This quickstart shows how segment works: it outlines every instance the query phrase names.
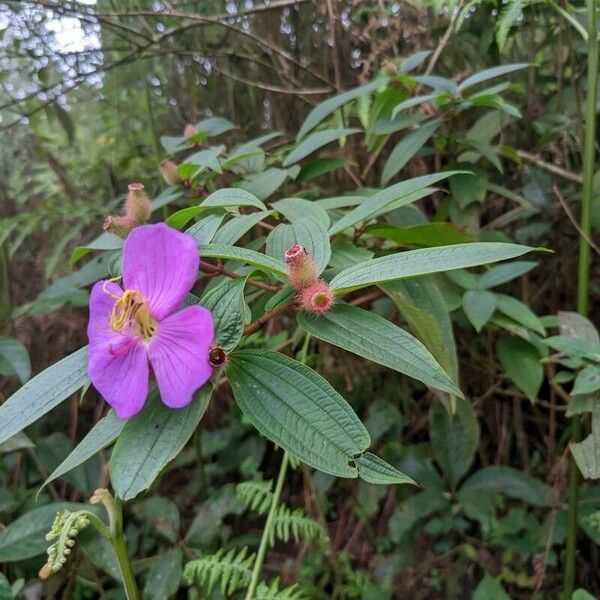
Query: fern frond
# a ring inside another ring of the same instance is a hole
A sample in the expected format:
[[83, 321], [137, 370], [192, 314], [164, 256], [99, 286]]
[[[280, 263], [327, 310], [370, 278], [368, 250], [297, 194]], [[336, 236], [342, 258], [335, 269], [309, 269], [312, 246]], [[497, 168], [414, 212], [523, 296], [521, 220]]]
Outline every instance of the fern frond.
[[255, 557], [254, 553], [248, 554], [248, 548], [244, 547], [240, 550], [232, 549], [227, 553], [222, 549], [215, 553], [190, 562], [185, 565], [183, 577], [188, 584], [195, 584], [204, 588], [209, 594], [218, 582], [222, 593], [227, 596], [248, 585], [250, 581], [253, 563]]
[[292, 510], [284, 505], [279, 505], [277, 510], [270, 533], [270, 537], [269, 542], [271, 546], [275, 544], [275, 539], [279, 539], [287, 543], [291, 535], [297, 543], [300, 539], [315, 540], [323, 542], [328, 542], [328, 537], [326, 532], [320, 524], [306, 515], [303, 510], [299, 508]]
[[261, 581], [256, 590], [255, 597], [254, 595], [255, 600], [307, 600], [308, 598], [304, 591], [295, 584], [287, 588], [280, 589], [280, 585], [279, 576], [268, 585]]
[[273, 495], [272, 490], [272, 480], [264, 481], [251, 481], [238, 484], [236, 488], [236, 494], [239, 499], [247, 505], [249, 509], [261, 515], [265, 514], [269, 509], [272, 502]]
[[507, 41], [509, 31], [521, 16], [524, 8], [529, 2], [529, 0], [509, 0], [509, 1], [500, 14], [496, 27], [496, 41], [500, 50], [503, 50]]

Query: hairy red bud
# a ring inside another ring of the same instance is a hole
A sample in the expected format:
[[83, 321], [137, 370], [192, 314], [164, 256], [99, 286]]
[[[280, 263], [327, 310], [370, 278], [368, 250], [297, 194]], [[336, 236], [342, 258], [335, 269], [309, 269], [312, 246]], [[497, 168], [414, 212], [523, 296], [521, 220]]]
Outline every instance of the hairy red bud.
[[327, 284], [327, 283], [322, 280], [318, 280], [316, 283], [304, 289], [300, 293], [300, 299], [302, 307], [307, 311], [318, 314], [322, 314], [327, 311], [333, 306], [334, 300], [334, 294]]
[[160, 171], [163, 178], [166, 183], [170, 185], [180, 185], [183, 181], [177, 172], [177, 165], [172, 161], [167, 159], [162, 161], [159, 166]]
[[318, 281], [318, 270], [316, 265], [312, 259], [307, 253], [303, 246], [299, 244], [295, 244], [286, 251], [284, 255], [287, 267], [288, 276], [290, 283], [295, 290], [299, 291], [311, 286]]
[[103, 226], [104, 229], [120, 237], [125, 238], [132, 229], [139, 224], [137, 221], [125, 215], [126, 216], [108, 216], [105, 220]]
[[183, 135], [186, 139], [192, 137], [198, 133], [197, 129], [192, 125], [190, 124], [186, 124], [185, 129], [184, 127]]

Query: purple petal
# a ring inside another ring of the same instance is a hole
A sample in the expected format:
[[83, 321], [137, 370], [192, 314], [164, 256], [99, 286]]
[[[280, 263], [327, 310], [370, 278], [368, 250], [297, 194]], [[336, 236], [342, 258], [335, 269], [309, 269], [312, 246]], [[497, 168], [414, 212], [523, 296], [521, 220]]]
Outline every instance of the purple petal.
[[88, 374], [94, 386], [114, 409], [118, 417], [123, 419], [131, 417], [140, 411], [144, 404], [148, 390], [149, 368], [146, 349], [132, 337], [125, 333], [112, 331], [107, 320], [115, 300], [104, 291], [104, 285], [113, 294], [118, 295], [123, 292], [116, 284], [100, 281], [93, 286], [90, 299], [90, 317], [88, 325], [89, 348], [88, 355]]
[[126, 238], [123, 250], [123, 284], [126, 289], [136, 289], [149, 302], [151, 315], [159, 321], [175, 310], [183, 301], [195, 282], [199, 266], [199, 255], [195, 240], [190, 236], [179, 232], [163, 224], [157, 224], [137, 227]]
[[209, 348], [214, 337], [212, 316], [208, 310], [199, 306], [190, 306], [172, 315], [160, 322], [148, 350], [148, 355], [154, 371], [162, 402], [170, 408], [182, 408], [191, 402], [193, 393], [208, 380], [212, 372], [208, 359]]

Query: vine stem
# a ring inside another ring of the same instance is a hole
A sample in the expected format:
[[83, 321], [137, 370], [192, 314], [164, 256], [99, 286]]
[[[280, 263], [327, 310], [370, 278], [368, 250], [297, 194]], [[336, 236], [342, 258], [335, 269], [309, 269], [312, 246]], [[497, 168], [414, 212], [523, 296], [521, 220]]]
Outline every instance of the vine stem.
[[289, 462], [288, 452], [284, 452], [271, 504], [264, 528], [254, 564], [250, 583], [244, 600], [252, 600], [258, 584], [268, 545], [275, 519]]
[[131, 564], [129, 558], [123, 533], [121, 531], [115, 536], [110, 538], [120, 569], [126, 594], [127, 600], [139, 600], [140, 597]]
[[[588, 32], [587, 79], [583, 160], [583, 182], [580, 227], [581, 231], [579, 250], [577, 301], [577, 311], [584, 316], [588, 311], [589, 279], [591, 252], [586, 238], [590, 238], [591, 224], [591, 210], [593, 190], [593, 179], [595, 159], [596, 117], [596, 102], [598, 75], [598, 37], [596, 29], [596, 0], [587, 0], [587, 28]], [[570, 600], [574, 589], [576, 572], [577, 513], [579, 473], [576, 463], [571, 455], [569, 467], [567, 527], [567, 541], [565, 563], [563, 599]], [[574, 416], [572, 422], [571, 441], [576, 442], [580, 440], [582, 433], [582, 424], [579, 416]]]

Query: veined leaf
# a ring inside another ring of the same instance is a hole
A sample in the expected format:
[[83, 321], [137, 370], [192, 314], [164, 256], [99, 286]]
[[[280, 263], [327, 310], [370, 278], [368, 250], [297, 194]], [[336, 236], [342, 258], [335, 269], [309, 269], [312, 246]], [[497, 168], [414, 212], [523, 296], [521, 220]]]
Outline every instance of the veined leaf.
[[489, 320], [492, 316], [496, 308], [496, 297], [494, 293], [486, 290], [467, 290], [463, 296], [462, 303], [464, 311], [468, 319], [477, 331], [480, 332], [482, 328]]
[[256, 196], [245, 190], [237, 188], [221, 188], [211, 194], [201, 202], [200, 206], [205, 208], [210, 207], [251, 206], [263, 211], [268, 209]]
[[220, 225], [224, 217], [224, 213], [219, 214], [211, 214], [206, 216], [199, 221], [188, 228], [185, 233], [192, 236], [197, 241], [195, 242], [205, 244], [211, 242]]
[[478, 287], [485, 288], [491, 288], [508, 282], [521, 276], [536, 267], [538, 263], [531, 261], [516, 261], [496, 266], [486, 272], [479, 278]]
[[261, 221], [265, 219], [272, 214], [272, 211], [262, 211], [246, 215], [235, 216], [227, 222], [218, 230], [213, 239], [214, 243], [233, 245], [246, 233], [253, 227]]
[[83, 246], [80, 246], [74, 249], [70, 258], [70, 264], [71, 266], [77, 263], [77, 262], [91, 251], [96, 250], [116, 250], [122, 248], [123, 244], [123, 239], [112, 233], [108, 232], [104, 232], [94, 240]]
[[387, 485], [396, 484], [411, 484], [416, 485], [413, 480], [390, 465], [385, 461], [372, 453], [366, 452], [355, 460], [360, 478], [370, 483]]
[[273, 202], [271, 206], [284, 216], [288, 221], [293, 222], [302, 218], [310, 218], [322, 224], [327, 229], [330, 224], [330, 219], [325, 209], [319, 203], [301, 198], [286, 198]]
[[[334, 235], [352, 226], [357, 223], [371, 218], [391, 204], [403, 198], [407, 199], [407, 204], [418, 198], [411, 198], [410, 195], [451, 176], [461, 172], [462, 171], [449, 171], [446, 172], [414, 178], [393, 185], [384, 189], [372, 196], [345, 215], [331, 227], [329, 231], [330, 235]], [[400, 201], [398, 204], [394, 204], [394, 209], [403, 205]]]
[[515, 258], [533, 250], [531, 247], [508, 243], [490, 242], [480, 242], [476, 243], [461, 244], [408, 251], [377, 258], [344, 270], [331, 280], [330, 287], [338, 293], [371, 285], [404, 278], [445, 271], [476, 266], [498, 261]]
[[265, 272], [273, 274], [280, 278], [286, 278], [286, 268], [283, 262], [255, 251], [244, 248], [222, 244], [200, 244], [199, 247], [200, 256], [207, 258], [219, 258], [243, 262], [252, 265]]
[[325, 379], [308, 367], [280, 353], [261, 350], [243, 350], [232, 353], [227, 376], [237, 403], [246, 416], [259, 431], [272, 441], [306, 463], [327, 473], [342, 477], [357, 477], [357, 469], [349, 464], [352, 459], [365, 451], [370, 442], [368, 433], [350, 406], [331, 386]]
[[0, 406], [0, 443], [5, 441], [41, 417], [84, 385], [87, 380], [87, 346], [56, 363], [31, 379], [9, 398], [5, 403]]
[[468, 88], [488, 80], [532, 66], [528, 63], [517, 63], [513, 64], [503, 65], [483, 70], [468, 77], [461, 82], [458, 86], [458, 91], [462, 92]]
[[506, 372], [518, 388], [522, 390], [531, 402], [535, 402], [543, 381], [543, 367], [540, 361], [540, 355], [533, 345], [518, 337], [502, 337], [497, 340], [496, 351], [501, 364]]
[[298, 314], [298, 322], [310, 334], [320, 339], [424, 382], [428, 386], [462, 396], [460, 389], [436, 361], [424, 345], [413, 336], [377, 314], [347, 304], [339, 303], [319, 317], [304, 313]]
[[282, 166], [287, 167], [299, 161], [318, 149], [334, 141], [361, 131], [360, 129], [354, 128], [340, 128], [338, 129], [332, 129], [320, 130], [311, 134], [300, 142], [286, 157], [283, 161]]
[[287, 249], [296, 244], [301, 244], [317, 265], [319, 274], [323, 271], [328, 264], [331, 257], [331, 247], [327, 231], [320, 223], [308, 218], [296, 219], [292, 224], [280, 224], [268, 235], [266, 249], [267, 254], [276, 259], [282, 260]]
[[434, 222], [404, 227], [398, 227], [390, 225], [379, 225], [377, 224], [367, 227], [366, 233], [373, 236], [392, 241], [401, 246], [409, 246], [430, 247], [463, 243], [474, 241], [472, 237], [451, 223]]
[[160, 402], [157, 391], [149, 394], [142, 412], [128, 420], [115, 445], [110, 462], [110, 472], [111, 482], [116, 494], [123, 500], [130, 500], [149, 487], [163, 469], [183, 448], [195, 430], [206, 410], [212, 391], [212, 385], [208, 383], [194, 395], [193, 401], [184, 408], [175, 410], [167, 407]]

